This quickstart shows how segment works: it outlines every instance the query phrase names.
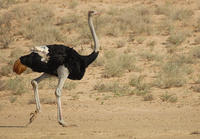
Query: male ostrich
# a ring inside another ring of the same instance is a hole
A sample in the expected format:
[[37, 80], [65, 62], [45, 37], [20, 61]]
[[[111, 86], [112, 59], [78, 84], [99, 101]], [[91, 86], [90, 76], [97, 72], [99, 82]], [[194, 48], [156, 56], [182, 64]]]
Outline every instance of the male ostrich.
[[59, 124], [63, 126], [63, 127], [66, 126], [62, 116], [61, 103], [61, 93], [65, 80], [68, 78], [72, 80], [80, 80], [83, 78], [86, 68], [97, 58], [99, 51], [99, 44], [97, 36], [94, 29], [93, 23], [91, 18], [93, 14], [94, 15], [98, 14], [97, 12], [93, 11], [89, 11], [88, 14], [88, 22], [89, 26], [94, 42], [94, 50], [90, 55], [86, 56], [79, 55], [74, 49], [63, 45], [61, 45], [53, 44], [55, 45], [38, 46], [31, 49], [31, 53], [27, 55], [21, 57], [17, 60], [16, 61], [13, 67], [13, 71], [17, 73], [18, 74], [20, 74], [25, 71], [27, 66], [33, 70], [33, 71], [38, 72], [43, 72], [43, 74], [37, 78], [32, 80], [31, 83], [33, 87], [34, 91], [34, 95], [36, 103], [36, 108], [35, 112], [31, 113], [31, 116], [29, 124], [34, 120], [38, 112], [40, 112], [40, 102], [38, 92], [38, 83], [44, 79], [49, 77], [50, 76], [57, 76], [58, 78], [58, 84], [56, 88], [55, 93], [57, 100], [57, 112], [58, 120]]

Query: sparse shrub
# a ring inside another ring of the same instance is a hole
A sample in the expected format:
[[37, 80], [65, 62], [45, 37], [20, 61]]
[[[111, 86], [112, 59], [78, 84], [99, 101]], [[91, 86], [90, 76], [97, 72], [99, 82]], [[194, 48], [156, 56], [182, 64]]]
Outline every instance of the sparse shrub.
[[119, 15], [118, 14], [120, 13], [120, 9], [116, 8], [112, 6], [108, 8], [110, 9], [106, 12], [110, 15], [113, 16]]
[[105, 26], [105, 23], [114, 22], [116, 22], [115, 18], [116, 18], [115, 16], [105, 15], [107, 14], [103, 15], [97, 18], [95, 22], [95, 28], [97, 33], [100, 37], [103, 36], [108, 35], [106, 36], [111, 36], [115, 37], [121, 35], [123, 31], [124, 30], [119, 30], [121, 29], [120, 26], [121, 23], [117, 22], [119, 23], [111, 24], [107, 24], [107, 26]]
[[135, 65], [135, 55], [131, 54], [124, 54], [120, 56], [118, 60], [119, 64], [122, 68], [124, 70], [132, 71], [136, 68]]
[[[150, 34], [151, 34], [152, 30], [151, 26], [150, 22], [151, 24], [151, 19], [150, 17], [151, 13], [148, 8], [144, 6], [139, 6], [141, 7], [127, 9], [123, 9], [121, 12], [121, 14], [118, 20], [124, 24], [122, 25], [129, 27], [126, 29], [131, 29], [134, 33], [139, 34], [143, 33]], [[135, 18], [132, 18], [133, 17]]]
[[76, 88], [77, 84], [75, 82], [69, 81], [65, 83], [63, 87], [63, 89], [71, 90]]
[[119, 40], [116, 42], [117, 48], [125, 47], [126, 45], [126, 40]]
[[108, 78], [113, 77], [118, 77], [122, 75], [123, 73], [123, 69], [121, 65], [120, 67], [120, 63], [119, 65], [117, 58], [111, 58], [113, 59], [108, 59], [106, 62], [104, 71], [103, 76], [104, 77]]
[[0, 80], [0, 91], [7, 89], [6, 88], [6, 81], [4, 80]]
[[9, 99], [10, 103], [14, 103], [17, 99], [17, 97], [15, 96], [11, 96]]
[[138, 44], [142, 44], [145, 40], [145, 37], [137, 37], [136, 40]]
[[170, 19], [175, 20], [179, 20], [181, 21], [189, 18], [193, 15], [193, 11], [187, 8], [182, 7], [178, 8], [177, 9], [176, 5], [173, 4], [168, 2], [169, 3], [166, 3], [163, 5], [158, 6], [156, 10], [155, 11], [156, 14], [162, 14], [168, 16]]
[[179, 87], [184, 85], [186, 81], [186, 78], [185, 77], [187, 72], [186, 67], [184, 64], [179, 61], [176, 61], [176, 59], [172, 59], [168, 61], [162, 65], [161, 66], [161, 70], [158, 76], [156, 84], [158, 87], [162, 88]]
[[98, 91], [101, 92], [106, 92], [107, 90], [107, 88], [105, 84], [98, 82], [93, 88], [93, 89]]
[[162, 95], [161, 94], [160, 99], [164, 102], [169, 102], [173, 103], [177, 102], [177, 96], [175, 95], [171, 95], [167, 93], [166, 93]]
[[141, 52], [140, 57], [143, 57], [141, 58], [145, 59], [149, 61], [152, 61], [159, 56], [157, 56], [157, 55], [148, 50], [145, 51], [145, 50]]
[[0, 44], [3, 46], [1, 47], [0, 48], [4, 48], [4, 49], [9, 47], [9, 44], [13, 41], [13, 37], [11, 31], [12, 31], [11, 20], [11, 15], [10, 13], [6, 13], [0, 16]]
[[170, 18], [173, 20], [181, 20], [179, 21], [185, 20], [189, 18], [193, 15], [193, 11], [189, 9], [181, 7], [182, 8], [176, 8], [173, 6], [172, 5], [173, 10], [172, 8], [171, 11], [169, 13]]
[[152, 52], [154, 46], [156, 45], [156, 41], [152, 40], [152, 41], [147, 42], [147, 47], [148, 45], [151, 49]]
[[0, 70], [0, 75], [4, 76], [8, 76], [12, 73], [13, 73], [11, 65], [7, 65], [3, 66]]
[[105, 51], [104, 56], [107, 60], [108, 59], [115, 57], [116, 55], [115, 51], [111, 50], [107, 51]]
[[[191, 55], [196, 58], [200, 58], [200, 47], [198, 46], [196, 47], [195, 47], [190, 50], [190, 55]], [[193, 60], [194, 60], [194, 59], [193, 58]]]
[[63, 42], [64, 37], [58, 27], [54, 26], [53, 23], [54, 19], [54, 15], [51, 9], [42, 5], [32, 5], [34, 6], [30, 9], [31, 11], [35, 10], [34, 16], [30, 16], [30, 18], [27, 23], [24, 24], [24, 26], [21, 26], [21, 32], [20, 32], [26, 39], [30, 39], [37, 45], [47, 44], [51, 43], [55, 43], [56, 41], [61, 42]]
[[135, 69], [135, 60], [134, 55], [129, 55], [125, 54], [118, 57], [114, 57], [109, 59], [107, 59], [105, 66], [105, 68], [103, 76], [108, 78], [111, 77], [117, 77], [121, 76], [124, 72], [126, 70], [131, 71]]
[[147, 94], [143, 96], [144, 101], [152, 101], [154, 99], [152, 94]]
[[170, 12], [170, 4], [168, 3], [166, 3], [162, 5], [158, 5], [155, 10], [155, 13], [159, 15], [168, 15]]
[[196, 92], [200, 93], [200, 85], [195, 85], [190, 88], [195, 92]]
[[44, 44], [53, 43], [57, 41], [63, 41], [63, 37], [60, 31], [56, 27], [49, 24], [48, 26], [48, 24], [44, 25], [40, 25], [36, 23], [33, 22], [35, 21], [31, 22], [29, 23], [31, 24], [27, 24], [23, 31], [23, 35], [28, 39], [34, 40], [33, 41], [34, 43], [38, 45]]
[[77, 7], [79, 3], [78, 4], [78, 0], [71, 0], [71, 1], [68, 6], [70, 9], [73, 9]]
[[200, 74], [195, 74], [195, 76], [193, 78], [194, 83], [196, 84], [200, 84]]
[[11, 92], [15, 95], [21, 95], [27, 91], [27, 87], [25, 82], [24, 79], [23, 79], [16, 77], [13, 79], [9, 79], [7, 82], [5, 89], [8, 90], [13, 91]]
[[185, 41], [188, 35], [189, 34], [184, 31], [172, 31], [170, 34], [170, 35], [167, 40], [167, 42], [171, 45], [175, 45], [175, 46], [179, 45]]
[[18, 2], [16, 1], [18, 0], [1, 0], [0, 3], [0, 9], [3, 8], [7, 8], [12, 5]]
[[110, 84], [98, 83], [96, 84], [93, 89], [98, 91], [101, 92], [113, 92], [115, 96], [122, 96], [130, 94], [131, 91], [127, 85], [122, 85], [116, 82]]
[[194, 40], [194, 44], [196, 45], [200, 44], [200, 36], [196, 37]]
[[144, 81], [144, 76], [140, 75], [140, 76], [132, 78], [129, 83], [129, 85], [133, 86], [134, 87], [136, 88], [133, 90], [134, 94], [138, 95], [141, 96], [139, 95], [144, 95], [148, 93], [149, 93], [150, 89], [150, 86], [146, 83]]
[[74, 30], [76, 25], [74, 25], [72, 25], [76, 23], [77, 24], [79, 21], [81, 17], [78, 15], [70, 14], [68, 14], [62, 17], [61, 18], [58, 24], [57, 22], [57, 25], [71, 24], [71, 26], [67, 25], [66, 27], [68, 32], [69, 31]]

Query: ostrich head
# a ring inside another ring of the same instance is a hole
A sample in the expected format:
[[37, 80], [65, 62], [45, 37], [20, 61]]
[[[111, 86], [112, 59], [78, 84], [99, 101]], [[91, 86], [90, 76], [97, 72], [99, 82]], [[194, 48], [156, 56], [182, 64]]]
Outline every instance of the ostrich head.
[[89, 17], [95, 15], [99, 15], [100, 13], [96, 11], [89, 11], [88, 14]]

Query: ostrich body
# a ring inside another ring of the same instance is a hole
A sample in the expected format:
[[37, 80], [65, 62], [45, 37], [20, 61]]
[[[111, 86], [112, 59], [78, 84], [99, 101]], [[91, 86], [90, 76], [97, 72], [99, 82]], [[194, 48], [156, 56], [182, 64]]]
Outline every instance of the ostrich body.
[[55, 45], [38, 46], [31, 49], [32, 52], [30, 54], [20, 57], [15, 63], [13, 69], [15, 73], [20, 74], [25, 71], [27, 66], [33, 70], [33, 71], [38, 72], [42, 72], [43, 74], [37, 78], [32, 80], [31, 83], [33, 87], [34, 91], [34, 95], [36, 103], [36, 108], [35, 112], [31, 113], [31, 116], [29, 124], [34, 120], [38, 112], [40, 112], [40, 102], [38, 92], [38, 83], [44, 79], [49, 77], [52, 76], [57, 76], [58, 78], [58, 84], [56, 88], [55, 93], [57, 100], [58, 121], [62, 126], [66, 126], [66, 124], [65, 124], [62, 116], [61, 101], [60, 96], [61, 98], [61, 93], [65, 80], [68, 78], [72, 80], [80, 80], [83, 78], [86, 68], [97, 58], [99, 51], [99, 46], [98, 39], [96, 35], [91, 17], [94, 15], [98, 14], [97, 12], [93, 11], [89, 11], [88, 14], [88, 22], [90, 30], [91, 31], [94, 42], [94, 51], [90, 54], [86, 56], [83, 56], [79, 54], [72, 48], [62, 45], [61, 45], [53, 44]]

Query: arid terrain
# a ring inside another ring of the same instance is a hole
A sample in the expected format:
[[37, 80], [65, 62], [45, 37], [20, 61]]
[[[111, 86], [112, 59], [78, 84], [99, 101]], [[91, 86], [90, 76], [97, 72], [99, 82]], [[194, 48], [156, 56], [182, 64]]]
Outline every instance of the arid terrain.
[[[0, 139], [33, 139], [37, 138], [46, 139], [69, 139], [73, 138], [80, 139], [119, 139], [200, 139], [200, 133], [200, 15], [200, 0], [194, 0], [90, 0], [0, 0]], [[33, 72], [29, 69], [20, 75], [15, 74], [12, 70], [14, 61], [23, 55], [28, 54], [33, 46], [37, 46], [51, 44], [63, 44], [72, 47], [81, 54], [86, 55], [92, 52], [93, 42], [87, 23], [87, 14], [89, 10], [96, 10], [102, 14], [92, 18], [101, 46], [100, 53], [97, 59], [93, 64], [89, 66], [83, 79], [79, 81], [75, 81], [67, 80], [62, 91], [62, 106], [64, 118], [69, 127], [63, 127], [58, 124], [57, 119], [57, 110], [55, 92], [57, 82], [57, 78], [53, 77], [44, 81], [39, 84], [39, 92], [42, 110], [32, 124], [25, 126], [29, 121], [30, 113], [35, 111], [35, 103], [33, 90], [30, 81], [42, 74]]]

